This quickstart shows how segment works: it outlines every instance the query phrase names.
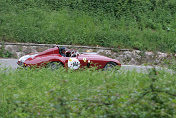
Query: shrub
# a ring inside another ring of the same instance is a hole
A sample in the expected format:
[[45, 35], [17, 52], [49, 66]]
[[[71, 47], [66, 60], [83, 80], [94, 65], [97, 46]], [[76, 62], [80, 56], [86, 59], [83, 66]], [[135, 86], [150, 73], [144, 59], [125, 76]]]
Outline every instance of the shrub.
[[107, 71], [84, 70], [75, 71], [67, 70], [60, 70], [54, 71], [47, 69], [28, 69], [12, 71], [5, 72], [1, 67], [0, 72], [0, 107], [0, 113], [2, 117], [142, 117], [146, 118], [151, 117], [176, 117], [175, 109], [176, 111], [175, 96], [176, 89], [175, 84], [175, 75], [162, 71], [157, 72], [154, 70], [148, 74], [144, 74], [135, 72], [126, 72], [122, 71], [114, 72]]
[[0, 0], [0, 37], [5, 36], [7, 41], [20, 42], [47, 43], [71, 44], [82, 45], [98, 45], [103, 46], [110, 47], [133, 48], [143, 50], [154, 50], [166, 52], [175, 52], [176, 36], [175, 30], [176, 28], [175, 17], [176, 19], [176, 4], [175, 0], [170, 0], [166, 1], [160, 0], [159, 1], [153, 0], [143, 1], [145, 0], [117, 0], [119, 1], [111, 0], [102, 0], [104, 1], [96, 0], [43, 0], [45, 1], [37, 0], [36, 1], [30, 0], [8, 0], [10, 1]]
[[4, 49], [4, 45], [2, 43], [2, 46], [0, 48], [0, 57], [4, 58], [8, 58], [12, 57], [12, 54], [8, 51]]

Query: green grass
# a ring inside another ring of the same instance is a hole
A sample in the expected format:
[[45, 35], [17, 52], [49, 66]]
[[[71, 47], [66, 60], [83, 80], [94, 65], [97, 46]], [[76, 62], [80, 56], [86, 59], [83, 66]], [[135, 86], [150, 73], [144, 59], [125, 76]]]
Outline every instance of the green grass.
[[22, 42], [45, 43], [65, 44], [88, 45], [98, 45], [108, 47], [112, 47], [136, 49], [152, 51], [172, 52], [176, 52], [176, 9], [176, 4], [175, 0], [161, 1], [147, 1], [143, 0], [139, 1], [138, 0], [134, 1], [125, 0], [124, 2], [120, 0], [116, 1], [112, 0], [108, 1], [87, 0], [83, 1], [72, 0], [62, 1], [51, 1], [45, 0], [43, 1], [39, 0], [33, 1], [23, 0], [25, 1], [9, 0], [10, 1], [0, 0], [0, 40], [1, 38], [5, 41], [14, 42]]
[[76, 71], [64, 70], [52, 71], [47, 69], [25, 70], [21, 70], [11, 71], [7, 73], [1, 67], [0, 74], [0, 111], [1, 117], [42, 117], [88, 117], [141, 117], [145, 118], [152, 117], [176, 117], [176, 103], [175, 99], [176, 87], [176, 79], [174, 75], [164, 72], [159, 72], [155, 74], [153, 70], [150, 74], [145, 74], [133, 72], [124, 72], [120, 71], [114, 73], [110, 72], [90, 70]]

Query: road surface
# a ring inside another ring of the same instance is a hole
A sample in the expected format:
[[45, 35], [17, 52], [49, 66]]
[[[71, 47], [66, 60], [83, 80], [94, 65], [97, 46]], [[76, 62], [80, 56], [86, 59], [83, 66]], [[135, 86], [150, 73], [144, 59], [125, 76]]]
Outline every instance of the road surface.
[[0, 59], [0, 68], [3, 67], [5, 67], [15, 69], [18, 67], [17, 63], [18, 59]]
[[[149, 69], [154, 68], [151, 66], [143, 66], [129, 65], [122, 65], [121, 70], [128, 71], [133, 71], [134, 70], [140, 73], [140, 72], [147, 73]], [[17, 62], [19, 60], [15, 59], [0, 59], [0, 68], [5, 67], [15, 69], [18, 67]], [[173, 73], [173, 71], [171, 70], [159, 67], [155, 67], [159, 70], [165, 70], [171, 73]]]

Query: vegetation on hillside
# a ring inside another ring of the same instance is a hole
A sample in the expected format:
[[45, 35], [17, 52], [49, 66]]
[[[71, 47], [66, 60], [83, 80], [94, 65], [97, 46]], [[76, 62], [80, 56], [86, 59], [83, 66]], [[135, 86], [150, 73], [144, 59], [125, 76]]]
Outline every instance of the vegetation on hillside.
[[0, 59], [1, 57], [4, 58], [9, 58], [13, 57], [12, 53], [6, 50], [5, 49], [3, 42], [2, 45], [0, 47]]
[[101, 0], [33, 0], [0, 0], [0, 38], [5, 41], [22, 42], [47, 43], [66, 44], [89, 45], [98, 45], [107, 47], [130, 48], [138, 49], [143, 50], [148, 50], [168, 52], [176, 52], [176, 0]]
[[5, 69], [0, 68], [0, 111], [1, 117], [9, 118], [14, 117], [24, 118], [25, 117], [35, 117], [39, 118], [50, 117], [71, 117], [75, 118], [82, 117], [113, 117], [129, 118], [133, 117], [142, 118], [162, 118], [160, 117], [172, 118], [176, 117], [176, 86], [175, 75], [169, 73], [163, 72], [157, 72], [154, 70], [149, 74], [145, 74], [133, 72], [126, 72], [120, 71], [115, 73], [111, 72], [90, 70], [78, 71], [62, 70], [52, 71], [48, 69], [42, 69], [28, 70], [28, 69], [12, 71], [7, 73]]

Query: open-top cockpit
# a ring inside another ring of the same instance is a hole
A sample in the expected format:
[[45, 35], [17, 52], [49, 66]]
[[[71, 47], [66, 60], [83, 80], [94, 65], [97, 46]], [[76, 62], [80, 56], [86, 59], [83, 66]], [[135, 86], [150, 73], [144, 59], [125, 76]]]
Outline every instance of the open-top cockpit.
[[64, 47], [58, 47], [59, 49], [59, 54], [64, 57], [75, 57], [79, 55], [78, 51], [73, 49], [69, 49]]

